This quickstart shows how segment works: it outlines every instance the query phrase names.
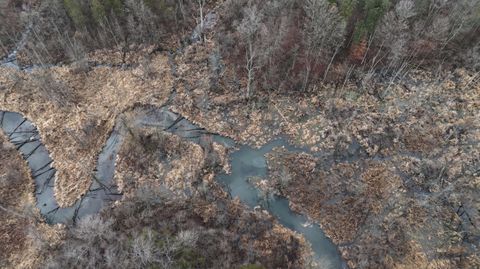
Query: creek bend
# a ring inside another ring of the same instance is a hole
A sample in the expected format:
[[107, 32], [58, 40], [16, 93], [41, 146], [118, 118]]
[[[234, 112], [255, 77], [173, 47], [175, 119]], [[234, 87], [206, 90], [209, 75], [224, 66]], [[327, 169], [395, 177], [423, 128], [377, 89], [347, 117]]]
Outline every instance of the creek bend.
[[[115, 164], [116, 156], [123, 142], [125, 131], [120, 124], [116, 124], [99, 155], [94, 177], [88, 191], [70, 207], [66, 208], [59, 207], [54, 194], [55, 172], [54, 163], [42, 141], [37, 129], [34, 124], [17, 112], [0, 111], [0, 128], [20, 152], [30, 168], [32, 176], [35, 182], [35, 191], [36, 205], [47, 222], [52, 224], [56, 223], [75, 224], [77, 220], [85, 216], [97, 213], [105, 206], [117, 200], [121, 199], [122, 195], [118, 190], [114, 181]], [[134, 126], [139, 127], [146, 126], [155, 127], [199, 144], [202, 137], [211, 136], [212, 140], [231, 149], [230, 160], [232, 170], [230, 174], [222, 173], [215, 178], [233, 197], [238, 197], [241, 201], [253, 209], [261, 204], [259, 191], [247, 180], [252, 177], [266, 178], [268, 173], [265, 155], [277, 147], [283, 147], [290, 151], [303, 152], [308, 150], [294, 147], [289, 144], [285, 138], [278, 137], [261, 147], [257, 149], [244, 145], [238, 145], [231, 139], [210, 133], [188, 121], [183, 117], [164, 108], [149, 108], [134, 119]], [[292, 211], [286, 198], [275, 196], [264, 208], [277, 218], [282, 225], [303, 235], [310, 242], [316, 258], [323, 268], [347, 268], [346, 263], [342, 259], [337, 247], [331, 241], [317, 224], [309, 224], [308, 218]]]

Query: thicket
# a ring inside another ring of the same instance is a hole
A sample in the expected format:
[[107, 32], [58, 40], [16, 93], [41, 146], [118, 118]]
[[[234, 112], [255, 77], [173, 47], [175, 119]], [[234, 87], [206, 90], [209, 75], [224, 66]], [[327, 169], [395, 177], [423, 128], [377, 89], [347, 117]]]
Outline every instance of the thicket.
[[0, 1], [0, 59], [6, 57], [12, 50], [16, 43], [21, 39], [22, 33], [27, 24], [26, 14], [22, 11], [28, 6], [23, 5], [22, 1], [14, 1]]
[[217, 38], [223, 58], [233, 66], [237, 66], [237, 71], [247, 80], [246, 97], [256, 90], [307, 90], [314, 84], [324, 81], [341, 83], [349, 79], [361, 80], [371, 77], [373, 73], [381, 73], [392, 78], [401, 77], [414, 67], [462, 66], [478, 69], [480, 40], [480, 1], [462, 0], [419, 0], [280, 0], [262, 1], [246, 0], [231, 0], [224, 3], [222, 28], [217, 34]]
[[[65, 237], [60, 246], [53, 248], [38, 234], [31, 234], [47, 261], [44, 268], [186, 268], [282, 268], [291, 263], [292, 268], [301, 263], [301, 244], [296, 238], [285, 239], [281, 234], [271, 234], [274, 227], [273, 219], [244, 209], [233, 204], [229, 197], [218, 193], [219, 185], [212, 185], [199, 179], [195, 186], [199, 188], [186, 196], [173, 192], [159, 182], [144, 182], [132, 175], [131, 187], [124, 188], [125, 193], [121, 203], [106, 209], [100, 214], [82, 219], [76, 225], [67, 229]], [[130, 128], [125, 150], [131, 154], [125, 162], [139, 174], [149, 174], [145, 171], [158, 170], [159, 164], [166, 159], [158, 151], [166, 151], [174, 156], [175, 150], [182, 150], [187, 144], [175, 144], [168, 141], [163, 133], [152, 132], [146, 129]], [[220, 163], [214, 162], [207, 165], [200, 170], [213, 172], [220, 169]], [[269, 244], [265, 252], [262, 244]], [[204, 154], [214, 154], [206, 149]]]
[[[173, 195], [167, 191], [154, 188], [140, 188], [136, 197], [128, 199], [125, 203], [112, 214], [101, 216], [91, 216], [81, 220], [76, 226], [69, 229], [65, 241], [60, 248], [54, 251], [47, 263], [47, 268], [192, 268], [209, 268], [217, 262], [214, 253], [215, 247], [213, 243], [219, 235], [212, 231], [206, 230], [200, 226], [180, 224], [179, 219], [175, 219], [175, 213], [179, 212], [187, 215], [183, 201], [177, 201]], [[212, 242], [212, 246], [208, 248], [198, 247], [208, 241]]]
[[2, 16], [0, 27], [0, 48], [5, 54], [18, 39], [26, 20], [32, 22], [31, 37], [24, 51], [27, 59], [38, 64], [55, 63], [61, 61], [77, 61], [83, 58], [86, 52], [104, 48], [114, 48], [123, 52], [123, 61], [128, 51], [137, 50], [139, 46], [153, 45], [160, 50], [165, 42], [180, 40], [193, 31], [195, 25], [202, 25], [204, 15], [217, 3], [220, 21], [214, 32], [222, 61], [236, 68], [235, 72], [245, 79], [245, 96], [250, 97], [258, 90], [304, 91], [321, 82], [344, 83], [348, 80], [367, 81], [375, 74], [381, 74], [392, 79], [404, 77], [410, 70], [422, 67], [432, 68], [463, 66], [477, 70], [480, 66], [480, 1], [464, 0], [269, 0], [227, 0], [223, 2], [198, 0], [46, 0], [36, 4], [34, 10], [21, 18], [14, 12], [31, 0], [9, 0], [0, 11]]
[[[271, 229], [269, 225], [260, 220], [250, 219], [243, 220], [244, 216], [236, 216], [226, 212], [219, 214], [215, 223], [205, 224], [201, 223], [202, 216], [197, 213], [193, 203], [206, 203], [197, 197], [190, 200], [179, 199], [167, 190], [152, 186], [144, 186], [137, 189], [136, 195], [123, 201], [121, 206], [114, 208], [112, 213], [84, 218], [75, 227], [71, 227], [67, 232], [66, 238], [59, 249], [49, 249], [45, 242], [37, 242], [43, 249], [44, 255], [50, 257], [46, 265], [47, 268], [198, 268], [238, 268], [246, 262], [260, 262], [268, 265], [268, 268], [277, 268], [285, 263], [286, 255], [294, 255], [299, 249], [292, 250], [287, 243], [273, 247], [274, 255], [265, 259], [253, 249], [245, 249], [238, 244], [239, 237], [254, 239]], [[252, 226], [233, 233], [228, 229], [244, 221], [251, 221]], [[264, 268], [259, 266], [251, 266], [246, 268]], [[218, 206], [225, 206], [220, 200]], [[41, 236], [32, 236], [41, 240]]]
[[[62, 61], [70, 62], [82, 59], [87, 52], [103, 48], [120, 50], [125, 53], [139, 47], [152, 45], [159, 49], [166, 43], [170, 41], [172, 36], [178, 36], [178, 39], [193, 27], [198, 16], [196, 1], [188, 0], [46, 0], [41, 2], [29, 12], [26, 20], [30, 22], [32, 29], [24, 52], [27, 60], [33, 63], [40, 64], [56, 63]], [[12, 19], [2, 16], [0, 27], [0, 38], [1, 44], [11, 44], [19, 41], [11, 33], [21, 35], [25, 28], [16, 27]], [[6, 51], [12, 50], [12, 46], [2, 45], [1, 50]], [[7, 9], [10, 15], [14, 13], [10, 4]], [[10, 0], [9, 2], [29, 2], [22, 0]]]

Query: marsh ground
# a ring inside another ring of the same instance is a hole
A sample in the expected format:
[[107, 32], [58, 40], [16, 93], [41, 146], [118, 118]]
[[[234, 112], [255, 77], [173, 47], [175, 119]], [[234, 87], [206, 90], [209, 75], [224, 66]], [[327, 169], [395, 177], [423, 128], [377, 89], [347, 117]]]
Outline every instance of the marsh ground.
[[[329, 55], [308, 55], [314, 19], [294, 24], [308, 12], [303, 1], [270, 2], [257, 8], [243, 8], [244, 1], [207, 1], [205, 8], [218, 15], [194, 43], [191, 38], [194, 4], [180, 10], [181, 1], [172, 2], [179, 12], [168, 14], [158, 6], [148, 7], [161, 13], [148, 13], [159, 22], [155, 27], [176, 24], [177, 34], [157, 28], [150, 32], [147, 22], [138, 19], [143, 13], [131, 15], [131, 19], [122, 21], [123, 13], [110, 12], [105, 18], [121, 21], [109, 33], [102, 23], [80, 27], [74, 15], [81, 6], [55, 4], [52, 10], [46, 1], [44, 13], [39, 13], [34, 36], [19, 49], [19, 64], [40, 64], [23, 70], [0, 66], [0, 110], [22, 113], [36, 125], [58, 171], [54, 194], [61, 206], [71, 205], [87, 190], [93, 176], [97, 157], [116, 122], [142, 106], [165, 106], [207, 130], [234, 139], [237, 143], [260, 147], [279, 135], [306, 152], [299, 153], [280, 148], [267, 155], [269, 175], [254, 182], [263, 192], [288, 196], [292, 208], [316, 221], [339, 248], [351, 268], [480, 268], [479, 246], [480, 234], [480, 86], [478, 69], [478, 50], [475, 1], [461, 1], [457, 6], [448, 1], [443, 6], [419, 7], [412, 14], [413, 1], [397, 1], [385, 18], [396, 20], [408, 15], [392, 33], [400, 31], [406, 42], [386, 41], [403, 47], [383, 46], [375, 53], [370, 52], [367, 35], [357, 42], [332, 40], [345, 45], [322, 50]], [[271, 216], [261, 210], [252, 211], [224, 191], [214, 179], [223, 170], [229, 170], [228, 149], [209, 141], [200, 146], [154, 129], [133, 129], [118, 155], [115, 178], [125, 196], [97, 215], [83, 221], [75, 227], [47, 226], [34, 208], [32, 181], [27, 166], [12, 146], [1, 136], [0, 199], [2, 205], [0, 225], [0, 266], [16, 268], [80, 266], [85, 267], [144, 267], [149, 265], [203, 268], [234, 268], [249, 264], [260, 264], [267, 268], [296, 268], [309, 266], [310, 249], [304, 238], [283, 227]], [[249, 41], [265, 54], [258, 63], [253, 94], [246, 93], [250, 85], [244, 61]], [[23, 12], [9, 14], [14, 33], [26, 23], [20, 19], [32, 7], [13, 5]], [[249, 18], [261, 25], [250, 39], [241, 30]], [[8, 54], [22, 35], [9, 37], [2, 32], [2, 40], [8, 37], [9, 42], [2, 46], [2, 54]], [[66, 28], [65, 34], [54, 35], [60, 42], [48, 43], [48, 37], [56, 26]], [[448, 18], [449, 10], [466, 15], [469, 23], [455, 24], [455, 16]], [[350, 28], [363, 21], [358, 11], [346, 20]], [[408, 31], [421, 23], [426, 31], [410, 37]], [[301, 87], [305, 69], [315, 79]], [[52, 14], [60, 18], [54, 28], [47, 19]], [[394, 48], [401, 49], [395, 62], [390, 53]], [[149, 32], [158, 33], [162, 41], [157, 44]], [[312, 64], [307, 60], [312, 57], [325, 64]], [[378, 55], [392, 63], [375, 62]], [[370, 62], [379, 69], [363, 70]], [[443, 44], [446, 49], [435, 54]], [[79, 42], [67, 44], [70, 38]], [[354, 28], [345, 35], [354, 35]], [[261, 16], [260, 11], [272, 16]]]

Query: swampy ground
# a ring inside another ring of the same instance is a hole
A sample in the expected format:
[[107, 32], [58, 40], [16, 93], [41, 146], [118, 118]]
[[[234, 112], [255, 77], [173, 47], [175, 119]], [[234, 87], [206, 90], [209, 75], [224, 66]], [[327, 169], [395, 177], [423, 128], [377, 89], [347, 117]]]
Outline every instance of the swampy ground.
[[[55, 172], [54, 197], [59, 206], [70, 207], [85, 196], [97, 174], [98, 162], [113, 131], [122, 128], [118, 152], [109, 157], [115, 165], [112, 180], [120, 197], [107, 203], [101, 210], [70, 223], [51, 224], [39, 211], [32, 171], [6, 133], [0, 133], [0, 267], [5, 268], [443, 268], [480, 268], [480, 97], [478, 1], [360, 1], [353, 7], [350, 1], [138, 1], [70, 1], [42, 1], [4, 1], [0, 5], [0, 57], [0, 111], [18, 112], [36, 126], [41, 142], [49, 152]], [[153, 124], [136, 125], [136, 120], [159, 108], [179, 117], [173, 126], [178, 132]]]

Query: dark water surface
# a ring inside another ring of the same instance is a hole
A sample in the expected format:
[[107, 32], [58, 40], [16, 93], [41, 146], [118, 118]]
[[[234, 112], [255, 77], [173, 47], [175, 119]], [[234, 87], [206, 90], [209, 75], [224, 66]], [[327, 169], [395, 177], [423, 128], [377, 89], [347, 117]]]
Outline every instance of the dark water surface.
[[[118, 126], [113, 130], [99, 155], [94, 179], [87, 193], [70, 208], [60, 208], [57, 203], [54, 194], [55, 170], [48, 152], [43, 144], [35, 126], [18, 113], [0, 111], [0, 127], [22, 154], [32, 172], [32, 176], [35, 180], [37, 207], [49, 223], [58, 223], [73, 224], [80, 218], [87, 215], [98, 213], [102, 208], [121, 197], [113, 180], [116, 156], [123, 141], [123, 130]], [[266, 178], [268, 171], [265, 155], [277, 147], [283, 147], [292, 152], [302, 152], [306, 150], [291, 146], [285, 138], [279, 137], [257, 149], [242, 144], [230, 154], [232, 170], [230, 174], [220, 174], [217, 179], [233, 197], [237, 197], [249, 207], [254, 208], [262, 204], [258, 190], [247, 180], [251, 177], [259, 177]], [[270, 200], [265, 208], [278, 219], [280, 223], [286, 227], [302, 234], [309, 241], [322, 268], [345, 268], [346, 264], [342, 260], [338, 249], [316, 224], [311, 224], [306, 217], [295, 213], [291, 210], [287, 199], [278, 196]], [[190, 140], [198, 144], [203, 136], [212, 136], [213, 140], [233, 149], [237, 145], [233, 140], [209, 133], [188, 121], [184, 118], [164, 108], [162, 109], [149, 109], [134, 120], [134, 125], [156, 127]]]

